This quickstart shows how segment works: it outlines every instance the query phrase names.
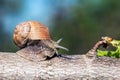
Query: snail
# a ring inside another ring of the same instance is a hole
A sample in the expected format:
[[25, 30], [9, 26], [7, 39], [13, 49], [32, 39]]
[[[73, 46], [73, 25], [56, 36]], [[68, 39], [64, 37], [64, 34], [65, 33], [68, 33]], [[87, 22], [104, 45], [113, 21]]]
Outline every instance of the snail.
[[33, 61], [39, 61], [49, 59], [47, 58], [52, 58], [53, 56], [58, 55], [58, 49], [63, 49], [68, 51], [68, 49], [59, 45], [59, 43], [60, 43], [62, 39], [60, 39], [57, 41], [56, 42], [52, 40], [49, 32], [48, 28], [39, 22], [37, 21], [30, 21], [26, 22], [23, 22], [17, 25], [14, 31], [13, 38], [14, 43], [21, 49], [15, 53], [19, 54], [18, 55], [26, 59]]

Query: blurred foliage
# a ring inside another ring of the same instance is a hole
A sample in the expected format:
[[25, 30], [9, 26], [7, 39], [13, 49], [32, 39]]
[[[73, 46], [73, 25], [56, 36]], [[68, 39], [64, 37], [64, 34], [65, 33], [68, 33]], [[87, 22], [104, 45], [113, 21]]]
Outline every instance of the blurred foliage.
[[4, 22], [3, 21], [5, 16], [9, 14], [18, 14], [19, 11], [22, 6], [21, 7], [22, 0], [21, 1], [19, 0], [20, 1], [12, 0], [0, 0], [0, 51], [15, 51], [16, 49], [15, 45], [13, 44], [12, 37], [8, 34], [10, 33], [5, 32], [4, 27]]
[[[57, 41], [59, 38], [63, 38], [63, 40], [60, 44], [66, 47], [71, 51], [67, 52], [63, 52], [62, 50], [62, 53], [71, 53], [69, 54], [85, 53], [96, 43], [101, 36], [110, 36], [116, 38], [120, 38], [120, 31], [119, 33], [120, 27], [120, 5], [119, 6], [120, 2], [119, 0], [74, 0], [77, 2], [73, 5], [68, 7], [66, 5], [70, 4], [68, 3], [64, 3], [65, 0], [64, 1], [58, 0], [51, 0], [51, 1], [53, 8], [57, 10], [53, 17], [51, 21], [51, 30], [53, 39]], [[16, 49], [15, 45], [13, 44], [12, 37], [8, 34], [10, 33], [5, 32], [4, 28], [4, 24], [3, 20], [6, 15], [11, 14], [19, 14], [19, 10], [20, 12], [23, 6], [21, 5], [25, 2], [22, 0], [0, 0], [0, 27], [1, 25], [0, 34], [1, 39], [0, 42], [0, 51], [15, 51]]]
[[63, 38], [63, 43], [61, 44], [65, 46], [70, 50], [68, 53], [72, 54], [80, 53], [84, 53], [92, 47], [97, 41], [102, 36], [109, 36], [113, 37], [120, 38], [120, 31], [119, 33], [120, 27], [120, 22], [119, 24], [120, 18], [120, 1], [116, 0], [78, 0], [76, 5], [72, 7], [68, 8], [63, 8], [61, 3], [58, 9], [58, 10], [54, 16], [53, 19], [54, 22], [52, 26], [54, 26], [52, 30], [53, 37], [54, 39]]

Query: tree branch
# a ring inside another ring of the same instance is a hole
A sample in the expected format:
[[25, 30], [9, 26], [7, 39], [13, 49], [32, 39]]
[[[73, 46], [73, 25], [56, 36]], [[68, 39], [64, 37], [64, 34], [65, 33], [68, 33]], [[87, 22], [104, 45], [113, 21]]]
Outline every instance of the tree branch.
[[14, 80], [18, 79], [21, 80], [48, 80], [46, 79], [53, 80], [66, 80], [73, 79], [71, 80], [85, 79], [85, 80], [89, 79], [91, 80], [96, 79], [100, 80], [113, 79], [119, 79], [120, 77], [120, 70], [119, 65], [120, 67], [120, 61], [117, 59], [113, 59], [108, 57], [92, 58], [87, 58], [86, 55], [73, 55], [71, 56], [65, 55], [61, 57], [56, 57], [52, 59], [44, 61], [37, 62], [33, 62], [25, 59], [19, 56], [14, 53], [5, 53], [1, 52], [0, 55], [0, 80], [2, 79], [6, 80], [10, 79], [11, 80], [15, 79]]

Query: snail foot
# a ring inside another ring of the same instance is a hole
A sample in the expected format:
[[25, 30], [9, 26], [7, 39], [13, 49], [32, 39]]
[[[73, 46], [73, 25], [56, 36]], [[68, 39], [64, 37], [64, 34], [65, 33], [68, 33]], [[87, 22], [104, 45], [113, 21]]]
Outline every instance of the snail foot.
[[49, 49], [36, 46], [28, 46], [16, 52], [17, 54], [18, 55], [28, 60], [33, 61], [37, 61], [35, 62], [42, 61], [43, 61], [47, 59], [51, 59], [54, 55], [55, 54], [51, 55], [52, 54]]

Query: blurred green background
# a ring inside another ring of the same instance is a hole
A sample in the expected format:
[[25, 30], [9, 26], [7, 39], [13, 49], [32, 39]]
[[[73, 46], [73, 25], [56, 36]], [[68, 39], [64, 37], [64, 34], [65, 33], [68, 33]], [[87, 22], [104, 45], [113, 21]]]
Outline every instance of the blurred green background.
[[8, 52], [8, 51], [12, 52], [16, 52], [18, 49], [13, 42], [12, 37], [15, 26], [21, 22], [27, 21], [30, 20], [37, 20], [39, 21], [48, 27], [52, 36], [53, 40], [57, 41], [60, 37], [64, 40], [60, 43], [69, 49], [69, 52], [64, 51], [60, 51], [61, 53], [68, 54], [80, 54], [85, 53], [90, 49], [91, 49], [94, 44], [103, 36], [109, 36], [118, 39], [120, 39], [120, 1], [118, 0], [0, 0], [0, 51], [3, 52]]

